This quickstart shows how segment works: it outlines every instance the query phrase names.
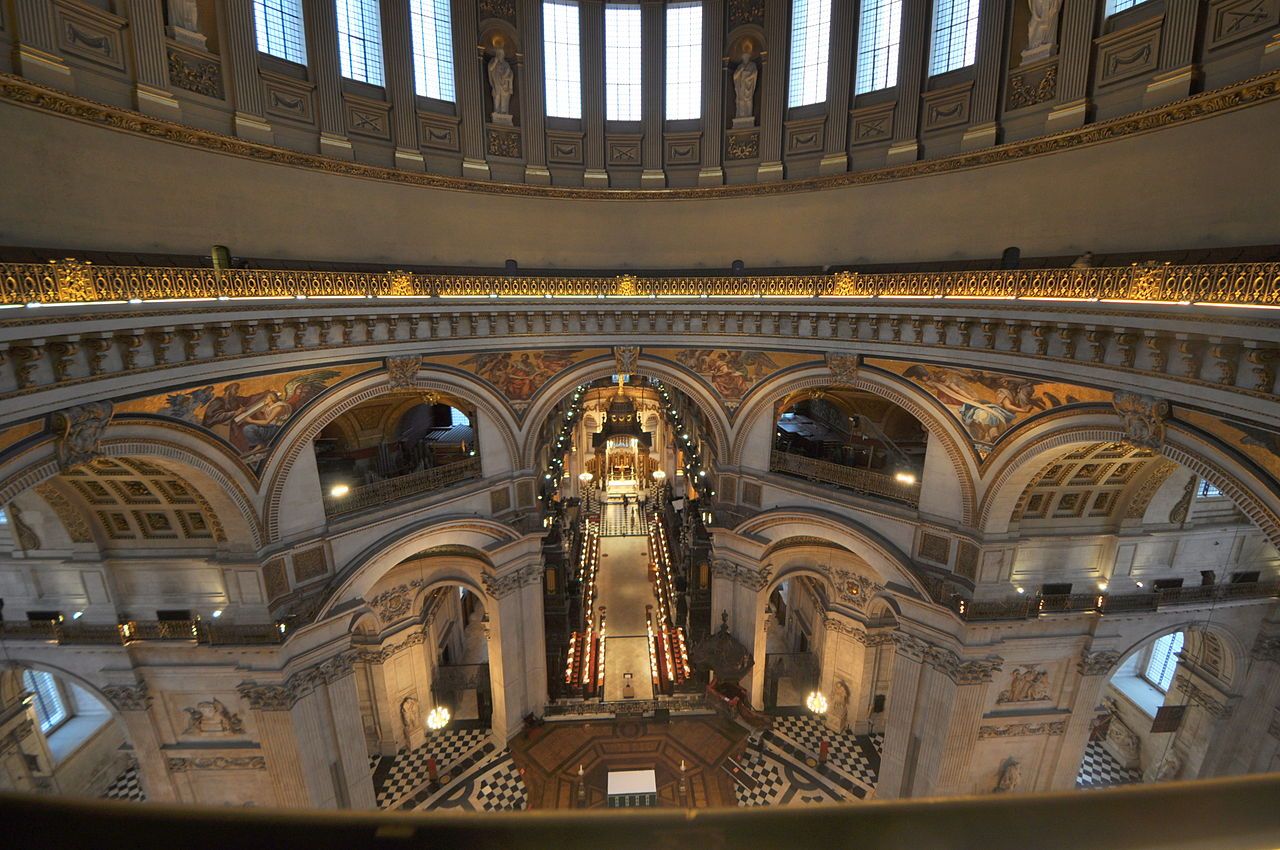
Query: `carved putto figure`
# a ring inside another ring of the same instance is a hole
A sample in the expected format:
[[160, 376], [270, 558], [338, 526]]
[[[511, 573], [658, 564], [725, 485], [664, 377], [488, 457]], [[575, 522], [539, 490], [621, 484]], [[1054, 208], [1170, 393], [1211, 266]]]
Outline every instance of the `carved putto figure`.
[[510, 124], [509, 102], [514, 89], [514, 74], [510, 65], [505, 59], [505, 50], [501, 39], [495, 39], [493, 46], [493, 54], [488, 64], [488, 72], [494, 109], [492, 117], [495, 123]]
[[243, 722], [239, 716], [231, 713], [217, 698], [197, 703], [195, 707], [183, 709], [188, 716], [188, 723], [183, 734], [241, 734], [245, 731]]
[[735, 89], [735, 127], [740, 120], [753, 118], [754, 110], [754, 95], [757, 83], [759, 70], [757, 64], [753, 61], [749, 42], [744, 44], [741, 61], [733, 75], [733, 81]]

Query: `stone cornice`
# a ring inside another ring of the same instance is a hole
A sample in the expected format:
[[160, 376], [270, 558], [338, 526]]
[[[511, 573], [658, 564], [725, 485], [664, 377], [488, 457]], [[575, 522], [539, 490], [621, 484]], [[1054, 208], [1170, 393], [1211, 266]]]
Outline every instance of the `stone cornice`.
[[288, 166], [310, 168], [327, 173], [449, 190], [505, 195], [603, 200], [658, 200], [778, 195], [892, 181], [971, 169], [1088, 146], [1183, 124], [1280, 98], [1280, 72], [1271, 72], [1169, 104], [1063, 132], [936, 159], [807, 179], [750, 184], [666, 189], [599, 189], [475, 181], [450, 176], [405, 171], [319, 156], [194, 128], [85, 98], [31, 82], [13, 74], [0, 74], [0, 101], [140, 136], [219, 153]]

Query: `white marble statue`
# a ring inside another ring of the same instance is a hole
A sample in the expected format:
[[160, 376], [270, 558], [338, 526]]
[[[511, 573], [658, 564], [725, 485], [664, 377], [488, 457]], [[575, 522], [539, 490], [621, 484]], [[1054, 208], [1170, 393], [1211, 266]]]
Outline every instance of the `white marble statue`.
[[752, 60], [750, 49], [744, 49], [741, 58], [741, 62], [733, 74], [733, 81], [735, 89], [735, 115], [737, 121], [753, 118], [753, 101], [759, 73], [757, 64]]
[[[494, 108], [492, 117], [495, 123], [510, 123], [509, 103], [513, 90], [513, 71], [510, 65], [505, 59], [505, 50], [501, 44], [495, 43], [493, 49], [493, 55], [488, 64], [488, 71]], [[503, 116], [507, 120], [501, 120], [499, 116]]]
[[205, 50], [206, 37], [199, 32], [198, 11], [197, 0], [167, 0], [167, 8], [169, 25], [166, 29], [167, 34], [173, 39]]
[[1059, 14], [1062, 6], [1062, 0], [1028, 0], [1030, 15], [1028, 23], [1028, 35], [1027, 46], [1022, 52], [1022, 63], [1038, 61], [1050, 57], [1054, 48]]

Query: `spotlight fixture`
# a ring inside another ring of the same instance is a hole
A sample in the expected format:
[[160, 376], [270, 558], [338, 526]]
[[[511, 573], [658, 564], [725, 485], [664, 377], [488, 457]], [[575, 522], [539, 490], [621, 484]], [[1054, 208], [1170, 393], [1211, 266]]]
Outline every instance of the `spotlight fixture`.
[[329, 492], [331, 497], [338, 498], [344, 497], [350, 493], [350, 486], [344, 483], [333, 486]]
[[1025, 588], [1021, 586], [1017, 586], [1015, 589], [1018, 594], [1025, 594]]
[[216, 609], [211, 612], [211, 617], [216, 619], [221, 617], [223, 613], [223, 609]]
[[77, 620], [81, 618], [84, 614], [84, 610], [76, 610], [72, 615], [72, 620]]
[[916, 484], [917, 480], [916, 476], [914, 474], [906, 472], [899, 472], [895, 474], [895, 480], [900, 483], [906, 485], [912, 485]]

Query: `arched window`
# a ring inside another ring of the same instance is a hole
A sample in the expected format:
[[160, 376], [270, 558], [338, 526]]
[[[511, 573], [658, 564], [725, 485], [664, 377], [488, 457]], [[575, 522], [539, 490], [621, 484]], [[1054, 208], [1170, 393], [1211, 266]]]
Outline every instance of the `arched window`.
[[307, 63], [301, 0], [253, 0], [257, 50], [302, 65]]
[[1163, 692], [1167, 692], [1171, 684], [1178, 659], [1178, 653], [1182, 650], [1184, 642], [1184, 633], [1178, 632], [1160, 638], [1154, 643], [1143, 669], [1143, 676], [1149, 683]]
[[554, 117], [580, 119], [582, 114], [581, 101], [581, 63], [579, 9], [577, 3], [570, 0], [547, 0], [543, 4], [543, 16], [545, 63], [544, 70], [546, 105], [546, 115]]
[[976, 58], [976, 47], [979, 7], [979, 0], [938, 0], [935, 9], [930, 67], [929, 75], [935, 75], [973, 64]]
[[344, 77], [379, 86], [384, 85], [379, 5], [377, 0], [336, 0], [337, 24], [341, 73]]
[[415, 88], [417, 95], [445, 101], [454, 102], [456, 98], [453, 65], [450, 0], [409, 0], [415, 75]]
[[642, 89], [641, 69], [642, 18], [640, 5], [632, 3], [609, 3], [604, 7], [605, 37], [605, 81], [606, 119], [612, 121], [641, 121]]
[[701, 117], [702, 6], [701, 2], [678, 2], [668, 6], [666, 12], [666, 83], [665, 116], [667, 120], [697, 119]]
[[855, 94], [859, 94], [894, 86], [896, 82], [901, 24], [902, 0], [866, 0], [862, 5], [860, 15]]
[[827, 83], [831, 17], [831, 0], [793, 0], [790, 63], [789, 107], [796, 107], [825, 101], [827, 96]]
[[33, 703], [42, 733], [47, 733], [68, 719], [70, 715], [64, 698], [57, 682], [51, 674], [42, 671], [28, 670], [23, 673], [24, 686], [34, 694]]
[[1108, 16], [1121, 12], [1147, 1], [1145, 0], [1108, 0], [1106, 4], [1105, 15]]

